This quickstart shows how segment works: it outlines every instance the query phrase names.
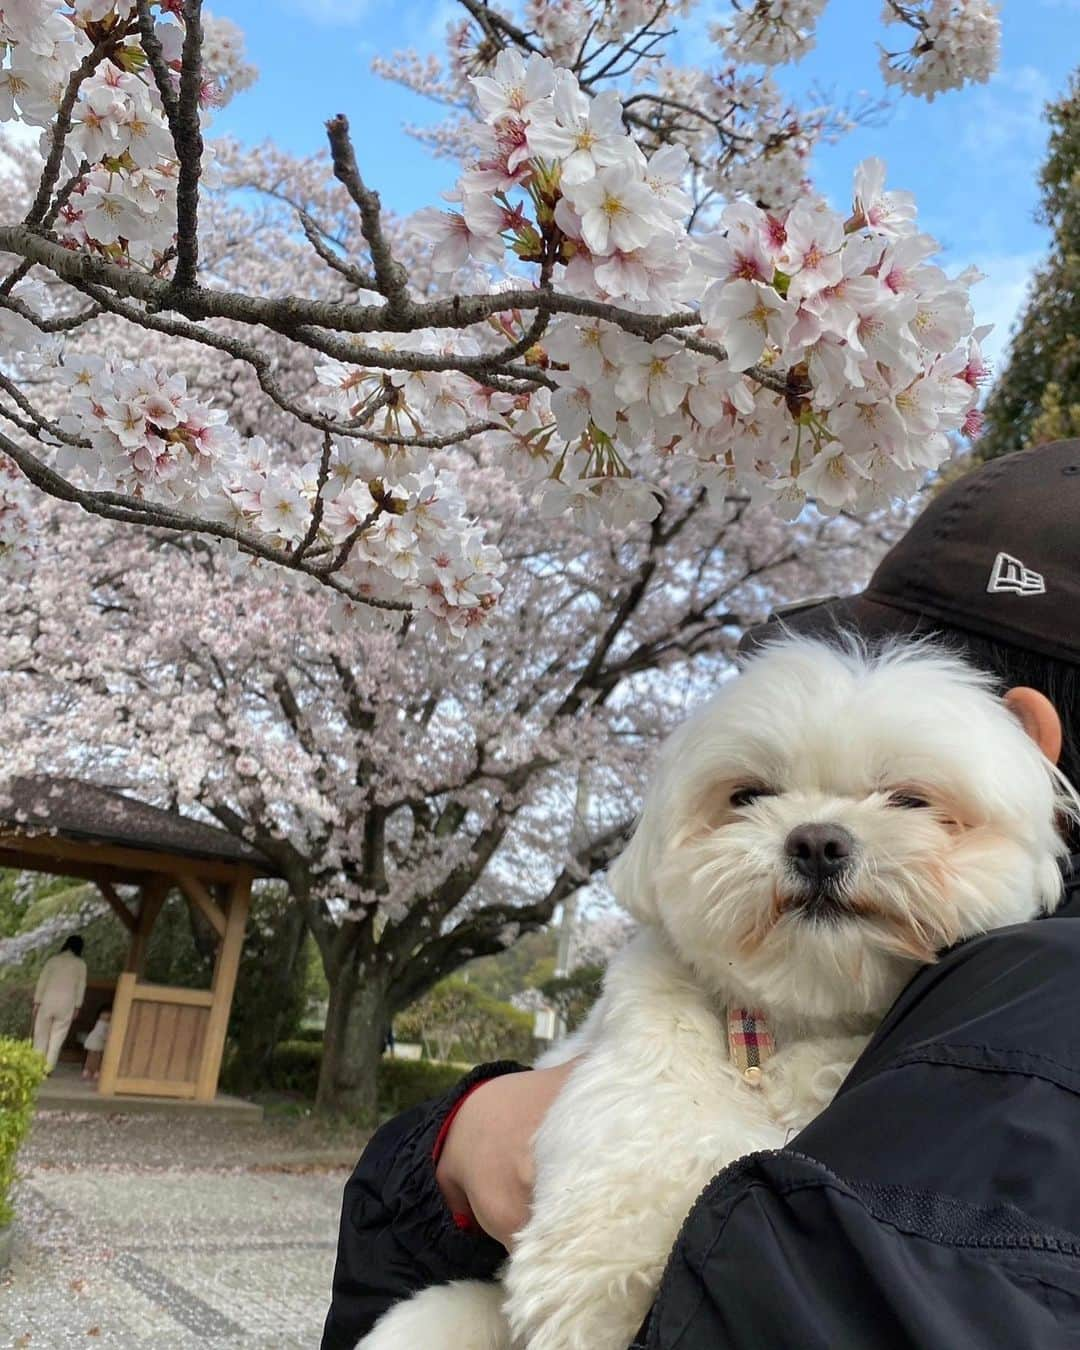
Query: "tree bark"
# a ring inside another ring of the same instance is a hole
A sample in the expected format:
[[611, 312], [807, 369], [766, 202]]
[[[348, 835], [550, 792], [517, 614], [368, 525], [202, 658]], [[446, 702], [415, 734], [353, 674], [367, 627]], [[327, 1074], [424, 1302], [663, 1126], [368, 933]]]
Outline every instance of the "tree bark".
[[366, 1116], [374, 1123], [376, 1111], [377, 1072], [391, 1015], [384, 979], [370, 967], [361, 974], [353, 961], [334, 973], [327, 969], [330, 991], [324, 1036], [323, 1053], [316, 1098], [317, 1108], [327, 1111], [346, 1111]]

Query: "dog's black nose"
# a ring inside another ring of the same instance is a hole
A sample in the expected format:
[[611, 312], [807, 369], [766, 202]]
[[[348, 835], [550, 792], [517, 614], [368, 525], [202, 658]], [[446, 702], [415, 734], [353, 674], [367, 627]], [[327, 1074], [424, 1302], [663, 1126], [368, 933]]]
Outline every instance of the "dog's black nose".
[[790, 832], [785, 843], [785, 852], [799, 874], [817, 886], [836, 877], [848, 867], [856, 850], [856, 839], [845, 827], [834, 823], [800, 825]]

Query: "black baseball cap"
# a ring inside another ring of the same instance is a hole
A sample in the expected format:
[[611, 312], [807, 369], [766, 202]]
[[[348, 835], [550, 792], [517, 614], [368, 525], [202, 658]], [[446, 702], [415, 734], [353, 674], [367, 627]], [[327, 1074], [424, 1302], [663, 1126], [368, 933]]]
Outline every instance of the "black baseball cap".
[[1080, 666], [1080, 438], [1051, 443], [989, 461], [942, 489], [882, 560], [864, 591], [848, 597], [820, 597], [775, 610], [767, 622], [748, 631], [739, 647], [745, 652], [778, 635], [781, 627], [796, 635], [826, 637], [849, 630], [872, 641], [932, 632], [938, 628], [955, 629]]

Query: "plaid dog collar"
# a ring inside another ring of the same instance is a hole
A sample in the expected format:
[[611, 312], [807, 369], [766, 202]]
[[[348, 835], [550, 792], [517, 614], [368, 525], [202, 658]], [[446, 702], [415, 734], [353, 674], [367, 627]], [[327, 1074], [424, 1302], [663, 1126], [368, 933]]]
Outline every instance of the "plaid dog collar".
[[733, 1008], [728, 1011], [728, 1031], [729, 1047], [732, 1061], [747, 1083], [754, 1087], [760, 1084], [763, 1066], [774, 1052], [774, 1043], [763, 1012], [751, 1009]]

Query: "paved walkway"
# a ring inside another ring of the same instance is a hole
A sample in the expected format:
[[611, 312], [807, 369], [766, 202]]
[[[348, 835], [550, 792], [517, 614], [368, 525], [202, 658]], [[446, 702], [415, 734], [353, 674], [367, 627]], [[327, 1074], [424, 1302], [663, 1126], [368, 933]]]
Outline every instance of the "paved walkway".
[[[48, 1160], [48, 1139], [36, 1139], [17, 1191], [16, 1249], [11, 1268], [0, 1279], [0, 1349], [63, 1350], [71, 1346], [98, 1346], [118, 1350], [266, 1349], [315, 1350], [327, 1304], [341, 1191], [347, 1170], [289, 1164], [172, 1169], [150, 1166], [136, 1156], [138, 1139], [119, 1129], [113, 1159]], [[68, 1130], [79, 1122], [67, 1116]]]

